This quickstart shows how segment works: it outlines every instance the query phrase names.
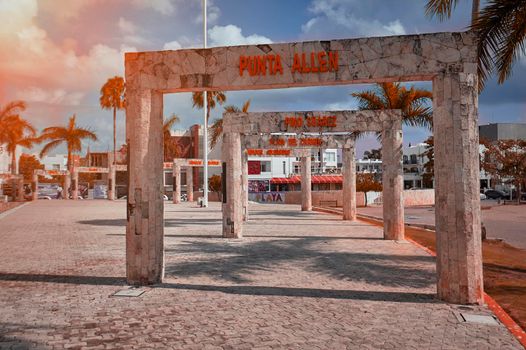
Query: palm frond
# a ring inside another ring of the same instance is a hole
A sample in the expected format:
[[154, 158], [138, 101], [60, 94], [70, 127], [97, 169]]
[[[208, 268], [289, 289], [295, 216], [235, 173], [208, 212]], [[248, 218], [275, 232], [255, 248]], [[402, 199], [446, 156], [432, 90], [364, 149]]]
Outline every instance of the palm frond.
[[428, 0], [428, 1], [425, 7], [425, 12], [426, 16], [431, 17], [437, 17], [441, 21], [450, 18], [452, 13], [453, 9], [457, 6], [458, 0]]
[[196, 92], [193, 92], [192, 95], [192, 104], [193, 108], [202, 109], [204, 105], [204, 93], [200, 91]]
[[164, 120], [163, 125], [163, 132], [169, 132], [175, 124], [179, 123], [180, 122], [180, 118], [175, 114], [173, 113], [170, 117]]
[[0, 120], [7, 117], [16, 115], [23, 111], [27, 108], [27, 105], [25, 101], [19, 100], [15, 100], [17, 101], [12, 101], [8, 103], [0, 109]]
[[242, 112], [247, 113], [249, 109], [251, 104], [251, 100], [250, 99], [248, 100], [243, 104], [242, 108]]
[[51, 151], [60, 145], [63, 141], [64, 140], [54, 140], [44, 145], [44, 146], [40, 152], [39, 155], [40, 159], [41, 158], [48, 154]]

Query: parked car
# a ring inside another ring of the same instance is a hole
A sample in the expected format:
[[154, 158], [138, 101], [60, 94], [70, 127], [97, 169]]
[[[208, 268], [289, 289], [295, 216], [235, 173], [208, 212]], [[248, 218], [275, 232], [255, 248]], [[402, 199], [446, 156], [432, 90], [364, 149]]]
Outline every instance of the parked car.
[[487, 197], [484, 193], [480, 193], [480, 200], [484, 200], [488, 198]]
[[487, 198], [492, 199], [501, 199], [506, 198], [507, 194], [503, 192], [498, 190], [490, 189], [491, 190], [486, 190], [484, 194], [485, 194]]

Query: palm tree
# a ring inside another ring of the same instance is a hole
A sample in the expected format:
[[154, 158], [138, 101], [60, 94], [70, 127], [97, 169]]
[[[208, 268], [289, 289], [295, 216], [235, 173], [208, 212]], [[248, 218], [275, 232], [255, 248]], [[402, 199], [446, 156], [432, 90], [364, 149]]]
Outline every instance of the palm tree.
[[[526, 2], [522, 0], [488, 0], [480, 12], [480, 0], [473, 0], [470, 30], [475, 30], [478, 34], [478, 60], [479, 92], [483, 89], [485, 82], [495, 68], [498, 74], [498, 81], [500, 85], [511, 76], [513, 65], [526, 49], [525, 41], [526, 37]], [[450, 18], [452, 11], [457, 6], [458, 0], [428, 0], [426, 7], [426, 14], [430, 16], [436, 16], [441, 20]]]
[[432, 128], [432, 108], [426, 104], [432, 99], [432, 92], [424, 89], [418, 89], [413, 86], [409, 89], [399, 83], [388, 83], [377, 84], [376, 89], [350, 94], [354, 97], [358, 99], [358, 106], [360, 110], [398, 109], [402, 110], [402, 121], [404, 125], [423, 127], [430, 129]]
[[7, 139], [7, 123], [9, 118], [19, 115], [19, 113], [26, 109], [26, 102], [19, 100], [17, 101], [13, 101], [8, 103], [4, 106], [0, 108], [0, 144], [6, 143]]
[[[226, 101], [226, 95], [221, 91], [207, 91], [207, 101], [206, 122], [208, 127], [208, 122], [210, 115], [210, 111], [216, 107], [216, 103], [223, 105]], [[196, 107], [201, 110], [204, 106], [204, 92], [193, 92], [192, 97], [193, 107]]]
[[[445, 20], [450, 18], [454, 9], [457, 5], [459, 0], [428, 0], [426, 5], [425, 12], [427, 16], [432, 17], [436, 16], [441, 21]], [[480, 5], [480, 0], [472, 0], [472, 8], [471, 19], [472, 25], [477, 18], [478, 18]]]
[[125, 101], [125, 82], [123, 78], [118, 76], [109, 79], [102, 87], [100, 91], [100, 105], [102, 109], [113, 110], [113, 153], [114, 155], [113, 160], [113, 164], [117, 163], [116, 162], [116, 111], [124, 109]]
[[[214, 120], [212, 125], [210, 127], [210, 144], [212, 148], [214, 147], [221, 138], [223, 133], [223, 118], [219, 118]], [[238, 113], [240, 112], [247, 113], [250, 107], [251, 100], [247, 100], [243, 105], [241, 109], [238, 107], [233, 105], [229, 105], [224, 107], [225, 112], [232, 113]]]
[[97, 137], [96, 134], [87, 128], [78, 127], [76, 124], [76, 117], [74, 114], [69, 120], [67, 127], [60, 126], [56, 126], [45, 128], [40, 136], [40, 140], [51, 140], [42, 149], [40, 153], [41, 158], [64, 142], [67, 146], [68, 155], [67, 162], [67, 166], [68, 170], [72, 171], [72, 154], [75, 152], [80, 152], [82, 149], [82, 145], [81, 141], [84, 139], [88, 139], [93, 141], [97, 141]]
[[478, 48], [479, 62], [479, 74], [484, 80], [496, 68], [499, 84], [501, 84], [511, 76], [513, 66], [522, 53], [526, 53], [526, 2], [523, 0], [489, 0], [481, 12], [476, 20], [472, 23], [471, 28], [477, 32], [479, 36]]
[[178, 145], [171, 140], [171, 135], [170, 131], [174, 125], [180, 122], [180, 118], [176, 114], [172, 114], [170, 117], [165, 119], [163, 123], [163, 133], [164, 157], [165, 161], [171, 161], [170, 158], [178, 158]]
[[18, 146], [27, 148], [31, 148], [33, 144], [39, 142], [38, 138], [36, 138], [36, 131], [32, 124], [18, 115], [10, 116], [4, 119], [4, 129], [3, 133], [5, 140], [7, 152], [11, 155], [11, 174], [17, 174], [16, 150]]

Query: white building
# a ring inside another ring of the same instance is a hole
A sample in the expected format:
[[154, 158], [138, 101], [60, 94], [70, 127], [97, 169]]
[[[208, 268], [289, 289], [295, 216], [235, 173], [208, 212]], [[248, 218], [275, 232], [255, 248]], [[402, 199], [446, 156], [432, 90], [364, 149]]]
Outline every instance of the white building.
[[0, 173], [9, 173], [10, 171], [10, 158], [4, 145], [0, 145]]
[[[50, 156], [46, 156], [39, 160], [44, 166], [45, 170], [67, 170], [67, 155], [63, 154], [56, 154], [58, 155]], [[37, 157], [38, 159], [38, 155], [36, 155]]]

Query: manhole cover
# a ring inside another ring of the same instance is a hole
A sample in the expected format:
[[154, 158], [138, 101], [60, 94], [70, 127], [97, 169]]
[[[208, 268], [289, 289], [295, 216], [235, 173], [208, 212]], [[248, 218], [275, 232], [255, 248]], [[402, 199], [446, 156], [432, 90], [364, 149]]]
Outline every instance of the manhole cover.
[[494, 317], [493, 316], [485, 315], [481, 315], [465, 313], [460, 313], [461, 316], [464, 321], [465, 322], [470, 323], [474, 323], [492, 325], [498, 325], [498, 323]]
[[146, 291], [139, 289], [135, 288], [131, 288], [129, 289], [125, 289], [118, 291], [111, 296], [122, 297], [138, 297], [144, 293]]

